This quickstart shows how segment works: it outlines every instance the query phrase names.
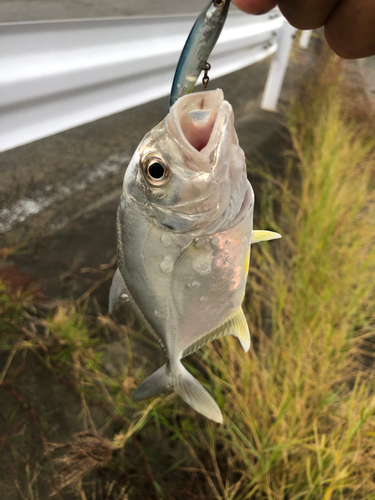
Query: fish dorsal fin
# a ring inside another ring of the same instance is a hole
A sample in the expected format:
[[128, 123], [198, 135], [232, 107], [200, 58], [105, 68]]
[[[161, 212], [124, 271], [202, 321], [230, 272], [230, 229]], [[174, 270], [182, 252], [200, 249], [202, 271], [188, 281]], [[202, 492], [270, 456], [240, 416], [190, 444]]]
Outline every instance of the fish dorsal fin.
[[239, 339], [245, 351], [248, 351], [250, 347], [250, 335], [249, 330], [245, 316], [241, 307], [222, 324], [213, 330], [204, 335], [199, 339], [189, 346], [185, 348], [182, 354], [182, 358], [188, 356], [208, 343], [220, 337], [227, 335], [234, 335]]
[[259, 242], [272, 240], [281, 238], [282, 236], [278, 233], [266, 230], [253, 230], [252, 233], [251, 244], [257, 243]]

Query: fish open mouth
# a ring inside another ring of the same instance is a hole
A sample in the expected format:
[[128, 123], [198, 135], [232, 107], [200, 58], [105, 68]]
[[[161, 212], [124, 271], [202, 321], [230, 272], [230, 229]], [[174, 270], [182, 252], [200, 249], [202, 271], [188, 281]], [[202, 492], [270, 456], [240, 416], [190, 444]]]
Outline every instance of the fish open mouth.
[[180, 125], [187, 141], [199, 152], [207, 146], [217, 117], [217, 110], [207, 109], [204, 108], [204, 97], [201, 98], [201, 109], [197, 109], [183, 115], [180, 120]]
[[171, 110], [176, 128], [179, 129], [180, 140], [182, 139], [199, 152], [206, 148], [214, 134], [214, 130], [219, 128], [217, 123], [219, 112], [224, 100], [223, 92], [219, 89], [208, 92], [201, 92], [185, 96], [175, 103]]

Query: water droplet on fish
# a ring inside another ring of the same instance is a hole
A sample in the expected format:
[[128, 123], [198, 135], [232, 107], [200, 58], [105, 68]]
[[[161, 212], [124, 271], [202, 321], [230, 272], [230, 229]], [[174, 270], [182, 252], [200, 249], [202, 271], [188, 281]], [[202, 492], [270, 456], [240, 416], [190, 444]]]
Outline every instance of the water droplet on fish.
[[200, 296], [200, 301], [203, 302], [207, 300], [207, 298], [203, 296], [201, 298]]
[[169, 236], [167, 235], [162, 235], [160, 239], [161, 242], [163, 246], [169, 246], [171, 242], [171, 240]]
[[203, 258], [199, 258], [193, 262], [193, 268], [198, 274], [202, 275], [206, 275], [210, 273], [212, 269], [211, 268], [211, 259]]
[[165, 351], [165, 347], [162, 341], [160, 340], [162, 339], [158, 339], [158, 342], [160, 346], [163, 350], [164, 351]]
[[160, 265], [160, 268], [163, 273], [170, 273], [173, 271], [174, 265], [173, 259], [169, 256], [165, 256], [163, 260]]
[[220, 237], [214, 237], [211, 242], [213, 246], [217, 246], [220, 242]]
[[120, 296], [120, 300], [125, 302], [129, 302], [130, 300], [129, 295], [125, 293], [122, 293]]
[[196, 238], [194, 241], [196, 248], [203, 249], [208, 249], [209, 247], [209, 240], [207, 240], [200, 238]]
[[229, 255], [225, 258], [224, 264], [227, 265], [233, 262], [233, 257]]
[[200, 282], [196, 281], [194, 281], [190, 283], [189, 282], [187, 286], [190, 288], [199, 288], [200, 286]]
[[160, 311], [159, 311], [155, 309], [154, 312], [155, 316], [160, 317], [161, 315]]
[[248, 244], [248, 240], [247, 237], [245, 237], [242, 239], [242, 244], [243, 242], [246, 246]]
[[168, 390], [171, 389], [171, 385], [170, 384], [166, 384], [166, 387]]

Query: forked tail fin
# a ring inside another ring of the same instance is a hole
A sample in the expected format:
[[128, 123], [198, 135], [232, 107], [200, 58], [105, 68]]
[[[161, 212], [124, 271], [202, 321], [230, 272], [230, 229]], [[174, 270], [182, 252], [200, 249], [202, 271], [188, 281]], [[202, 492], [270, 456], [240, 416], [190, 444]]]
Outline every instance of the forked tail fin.
[[202, 386], [186, 369], [179, 361], [177, 372], [171, 372], [166, 363], [138, 386], [133, 396], [133, 400], [136, 401], [156, 396], [163, 392], [167, 392], [174, 390], [180, 395], [182, 399], [190, 405], [193, 409], [218, 423], [223, 423], [223, 418], [220, 409], [214, 400]]

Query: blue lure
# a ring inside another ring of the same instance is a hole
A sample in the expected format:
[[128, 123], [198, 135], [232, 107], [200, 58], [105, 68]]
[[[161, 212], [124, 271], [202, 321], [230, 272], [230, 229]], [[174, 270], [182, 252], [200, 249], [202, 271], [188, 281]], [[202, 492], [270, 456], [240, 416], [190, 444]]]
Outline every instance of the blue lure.
[[197, 80], [207, 61], [219, 37], [225, 22], [228, 12], [230, 4], [230, 0], [211, 0], [197, 19], [189, 35], [182, 52], [177, 66], [172, 85], [168, 109], [182, 96], [192, 92]]

